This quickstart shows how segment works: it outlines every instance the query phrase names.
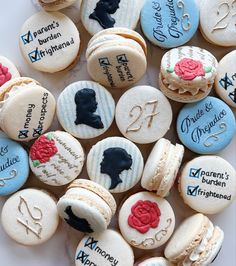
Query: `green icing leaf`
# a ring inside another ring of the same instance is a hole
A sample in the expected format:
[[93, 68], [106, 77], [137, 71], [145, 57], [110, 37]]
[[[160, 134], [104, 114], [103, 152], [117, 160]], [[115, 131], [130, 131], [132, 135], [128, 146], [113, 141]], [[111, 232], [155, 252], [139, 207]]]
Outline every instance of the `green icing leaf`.
[[169, 67], [167, 70], [167, 72], [172, 73], [174, 72], [174, 68], [173, 67]]
[[48, 140], [52, 140], [53, 136], [53, 134], [52, 133], [48, 133], [47, 136], [47, 137]]
[[33, 166], [36, 167], [40, 165], [40, 161], [38, 160], [33, 160], [32, 163], [33, 161]]
[[211, 66], [208, 66], [204, 67], [204, 69], [206, 73], [210, 73], [212, 71], [212, 67]]

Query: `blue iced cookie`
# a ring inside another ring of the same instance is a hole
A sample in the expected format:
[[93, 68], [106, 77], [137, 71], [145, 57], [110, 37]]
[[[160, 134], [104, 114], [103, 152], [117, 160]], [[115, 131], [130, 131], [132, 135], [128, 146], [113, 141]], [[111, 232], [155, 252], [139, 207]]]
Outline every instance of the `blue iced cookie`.
[[199, 21], [199, 10], [196, 4], [195, 0], [146, 0], [141, 12], [141, 24], [143, 32], [150, 41], [155, 45], [165, 48], [171, 48], [179, 46], [184, 44], [188, 42], [193, 36], [198, 29]]
[[13, 141], [9, 139], [4, 136], [0, 135], [0, 196], [5, 196], [11, 194], [15, 192], [23, 186], [27, 179], [29, 175], [29, 168], [28, 155], [26, 151], [18, 143]]
[[233, 137], [235, 133], [236, 129], [236, 124], [234, 115], [230, 108], [222, 101], [217, 98], [209, 96], [199, 102], [190, 104], [186, 104], [180, 112], [177, 119], [177, 132], [180, 139], [183, 144], [191, 150], [197, 153], [202, 154], [215, 154], [222, 150], [229, 144]]

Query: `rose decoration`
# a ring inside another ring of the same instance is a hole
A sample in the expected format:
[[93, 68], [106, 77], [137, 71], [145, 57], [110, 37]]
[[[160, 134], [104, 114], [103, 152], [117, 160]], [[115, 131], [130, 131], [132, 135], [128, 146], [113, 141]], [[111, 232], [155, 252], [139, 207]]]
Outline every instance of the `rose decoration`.
[[157, 228], [159, 224], [160, 220], [161, 213], [157, 203], [146, 200], [144, 201], [140, 200], [135, 204], [133, 205], [131, 209], [131, 213], [128, 218], [128, 222], [129, 226], [135, 229], [141, 233], [143, 234], [149, 231], [150, 228]]
[[34, 167], [36, 167], [40, 165], [41, 163], [45, 163], [49, 161], [51, 157], [55, 155], [58, 151], [57, 147], [55, 146], [55, 142], [52, 138], [52, 134], [46, 134], [48, 135], [44, 135], [38, 138], [33, 145], [30, 150], [30, 157], [33, 163]]
[[9, 72], [7, 67], [4, 67], [1, 63], [0, 65], [0, 87], [4, 84], [11, 79], [12, 76], [10, 72]]

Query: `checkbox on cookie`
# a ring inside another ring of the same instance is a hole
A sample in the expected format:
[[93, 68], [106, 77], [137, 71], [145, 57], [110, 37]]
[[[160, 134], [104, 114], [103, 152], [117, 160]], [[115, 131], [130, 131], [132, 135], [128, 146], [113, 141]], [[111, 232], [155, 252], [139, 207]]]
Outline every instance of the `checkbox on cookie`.
[[201, 168], [198, 169], [194, 168], [190, 168], [189, 175], [189, 177], [198, 178], [200, 177], [201, 169]]
[[37, 49], [29, 53], [28, 55], [32, 63], [36, 62], [40, 60], [41, 60], [41, 58], [40, 54], [38, 50], [38, 47]]
[[29, 30], [27, 33], [21, 36], [22, 42], [23, 40], [24, 45], [26, 45], [33, 41], [33, 36]]
[[195, 196], [193, 197], [197, 196], [197, 193], [199, 186], [188, 186], [187, 189], [187, 195], [191, 196]]

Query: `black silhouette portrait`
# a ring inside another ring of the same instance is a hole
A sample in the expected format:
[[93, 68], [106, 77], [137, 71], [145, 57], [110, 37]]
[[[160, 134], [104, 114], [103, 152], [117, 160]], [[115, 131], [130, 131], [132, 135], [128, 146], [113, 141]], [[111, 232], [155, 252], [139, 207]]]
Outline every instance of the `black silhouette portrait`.
[[115, 21], [115, 19], [111, 17], [110, 13], [111, 14], [114, 14], [117, 10], [119, 7], [120, 0], [99, 0], [97, 4], [95, 10], [94, 8], [94, 12], [90, 14], [89, 18], [95, 20], [105, 29], [109, 28], [114, 27]]
[[79, 231], [86, 233], [93, 233], [93, 231], [90, 226], [86, 219], [80, 218], [75, 215], [72, 210], [72, 208], [71, 206], [67, 206], [65, 210], [65, 213], [68, 215], [69, 219], [64, 218], [66, 219], [65, 220], [70, 226]]
[[118, 148], [110, 148], [104, 151], [103, 156], [103, 160], [100, 165], [101, 165], [101, 173], [103, 173], [109, 175], [111, 179], [111, 184], [109, 189], [113, 189], [117, 187], [117, 185], [123, 182], [119, 176], [124, 170], [128, 170], [131, 169], [132, 161], [132, 156], [127, 153], [125, 149], [120, 148], [116, 147]]
[[75, 125], [84, 124], [97, 129], [101, 129], [105, 127], [104, 126], [100, 116], [94, 113], [97, 109], [96, 94], [94, 90], [86, 88], [83, 88], [85, 89], [80, 90], [75, 94], [76, 112], [76, 116]]

